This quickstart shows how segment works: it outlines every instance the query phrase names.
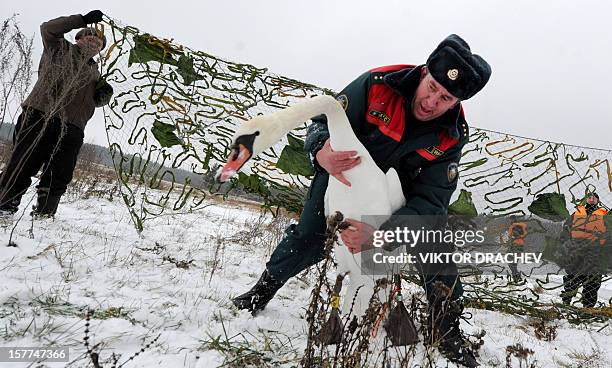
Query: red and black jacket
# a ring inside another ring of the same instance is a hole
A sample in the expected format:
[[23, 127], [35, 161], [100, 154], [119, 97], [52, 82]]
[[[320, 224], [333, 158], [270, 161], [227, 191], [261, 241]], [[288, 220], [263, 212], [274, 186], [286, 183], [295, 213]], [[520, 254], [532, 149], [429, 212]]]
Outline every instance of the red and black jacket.
[[[420, 80], [422, 66], [395, 65], [373, 69], [363, 74], [341, 91], [337, 98], [343, 106], [357, 137], [364, 145], [380, 168], [385, 172], [391, 167], [396, 169], [401, 179], [407, 205], [395, 213], [398, 215], [440, 215], [446, 213], [450, 199], [457, 185], [457, 175], [452, 175], [452, 170], [456, 170], [461, 154], [461, 149], [468, 139], [468, 128], [460, 104], [434, 120], [423, 122], [417, 121], [413, 116], [411, 110], [411, 101]], [[305, 144], [305, 148], [313, 158], [329, 136], [325, 116], [319, 116], [312, 121]]]

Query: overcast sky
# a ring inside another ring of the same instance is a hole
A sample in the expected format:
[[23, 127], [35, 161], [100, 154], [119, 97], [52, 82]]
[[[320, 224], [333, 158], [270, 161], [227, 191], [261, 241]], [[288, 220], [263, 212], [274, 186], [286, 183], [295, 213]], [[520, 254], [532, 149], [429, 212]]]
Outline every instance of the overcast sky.
[[[422, 64], [438, 43], [450, 33], [457, 33], [469, 43], [473, 51], [484, 57], [492, 66], [493, 74], [486, 88], [464, 104], [469, 125], [554, 141], [612, 149], [610, 129], [612, 121], [612, 2], [591, 0], [576, 1], [556, 0], [528, 1], [460, 0], [399, 1], [371, 0], [295, 0], [151, 1], [105, 0], [91, 8], [86, 5], [94, 2], [60, 0], [48, 1], [21, 0], [0, 2], [1, 19], [18, 12], [22, 29], [28, 34], [35, 34], [36, 58], [40, 56], [41, 44], [38, 27], [43, 21], [62, 15], [82, 13], [98, 8], [111, 17], [161, 37], [170, 38], [193, 49], [201, 50], [229, 60], [253, 64], [292, 78], [339, 90], [364, 71], [377, 66], [402, 63]], [[86, 130], [86, 141], [105, 142], [100, 110]]]

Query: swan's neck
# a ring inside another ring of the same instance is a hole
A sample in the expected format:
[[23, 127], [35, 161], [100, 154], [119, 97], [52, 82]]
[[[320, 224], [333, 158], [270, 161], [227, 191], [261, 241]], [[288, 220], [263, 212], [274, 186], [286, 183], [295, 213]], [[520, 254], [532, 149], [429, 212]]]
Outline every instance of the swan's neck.
[[327, 117], [328, 124], [328, 128], [330, 135], [330, 141], [332, 148], [336, 151], [341, 151], [358, 150], [362, 145], [357, 138], [347, 117], [345, 112], [342, 108], [340, 104], [336, 101], [334, 105], [329, 108], [325, 113]]
[[327, 115], [328, 127], [332, 141], [332, 146], [334, 150], [347, 150], [354, 149], [356, 138], [345, 113], [338, 101], [330, 96], [317, 96], [295, 105], [276, 112], [267, 116], [270, 119], [265, 136], [266, 142], [262, 148], [262, 151], [273, 145], [281, 139], [290, 131], [296, 128], [308, 120], [321, 114]]

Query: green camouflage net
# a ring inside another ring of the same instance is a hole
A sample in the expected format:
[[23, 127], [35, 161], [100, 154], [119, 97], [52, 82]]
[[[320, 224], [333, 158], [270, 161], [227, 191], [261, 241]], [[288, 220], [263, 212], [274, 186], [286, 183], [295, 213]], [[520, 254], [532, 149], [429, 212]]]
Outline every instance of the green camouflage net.
[[[123, 189], [124, 199], [138, 228], [148, 219], [168, 211], [191, 210], [199, 209], [208, 193], [217, 191], [212, 180], [214, 170], [227, 156], [235, 127], [244, 120], [285, 107], [301, 99], [332, 92], [322, 88], [273, 74], [264, 69], [245, 64], [231, 62], [143, 33], [132, 27], [118, 27], [115, 23], [105, 32], [110, 46], [103, 57], [103, 74], [115, 90], [114, 99], [105, 111], [106, 128], [111, 152]], [[313, 169], [303, 151], [304, 125], [285, 141], [255, 160], [233, 184], [248, 192], [259, 194], [267, 208], [284, 208], [298, 213]]]
[[[560, 295], [564, 286], [561, 269], [550, 265], [561, 265], [563, 260], [557, 253], [562, 242], [558, 239], [563, 223], [575, 210], [576, 205], [585, 204], [586, 194], [596, 190], [603, 206], [612, 204], [612, 173], [610, 165], [612, 151], [561, 144], [485, 130], [472, 128], [469, 143], [464, 149], [460, 167], [460, 189], [455, 194], [456, 199], [448, 210], [454, 207], [462, 210], [459, 214], [469, 216], [475, 207], [478, 214], [489, 216], [487, 234], [499, 244], [508, 243], [508, 227], [512, 219], [518, 219], [527, 224], [530, 233], [525, 239], [525, 244], [543, 252], [544, 264], [524, 274], [529, 277], [518, 281], [508, 277], [508, 270], [500, 267], [492, 272], [492, 277], [482, 277], [472, 270], [462, 269], [463, 281], [472, 306], [505, 311], [514, 314], [528, 315], [548, 320], [563, 317], [573, 322], [609, 320], [612, 316], [611, 295], [600, 292], [599, 301], [608, 307], [592, 309], [561, 305], [558, 299], [551, 299], [544, 291], [554, 290], [553, 294]], [[507, 219], [496, 224], [490, 219], [495, 217]], [[610, 275], [603, 275], [603, 283], [611, 279]], [[604, 264], [611, 265], [611, 259], [607, 259]], [[612, 229], [608, 226], [608, 237]]]
[[[212, 179], [215, 169], [228, 156], [231, 137], [237, 125], [255, 115], [269, 113], [315, 95], [334, 94], [329, 90], [273, 74], [266, 69], [229, 61], [141, 32], [137, 29], [112, 22], [106, 30], [109, 47], [103, 56], [103, 73], [115, 91], [114, 99], [105, 110], [106, 127], [110, 148], [122, 187], [123, 197], [138, 228], [142, 229], [146, 220], [164, 213], [197, 210], [211, 193], [224, 193], [233, 188], [258, 195], [264, 206], [272, 210], [281, 208], [299, 213], [313, 170], [303, 150], [305, 125], [250, 164], [228, 188], [217, 188]], [[574, 206], [583, 201], [587, 192], [596, 190], [603, 204], [612, 204], [611, 151], [560, 144], [470, 127], [470, 142], [464, 149], [460, 165], [459, 188], [452, 199], [451, 212], [473, 218], [483, 215], [493, 218], [516, 216], [526, 220], [532, 226], [559, 226], [574, 210]], [[493, 277], [484, 277], [468, 269], [462, 270], [467, 294], [474, 306], [540, 316], [557, 313], [562, 309], [550, 309], [558, 300], [543, 299], [538, 289], [560, 289], [563, 283], [557, 271], [544, 272], [530, 279], [531, 284], [506, 278], [506, 270], [495, 271]], [[488, 227], [489, 236], [501, 243], [508, 224]], [[564, 317], [577, 320], [584, 317], [585, 310], [566, 307]], [[540, 239], [546, 246], [549, 261], [554, 261], [554, 241]], [[608, 319], [612, 313], [606, 310], [598, 314], [588, 313], [589, 318]]]

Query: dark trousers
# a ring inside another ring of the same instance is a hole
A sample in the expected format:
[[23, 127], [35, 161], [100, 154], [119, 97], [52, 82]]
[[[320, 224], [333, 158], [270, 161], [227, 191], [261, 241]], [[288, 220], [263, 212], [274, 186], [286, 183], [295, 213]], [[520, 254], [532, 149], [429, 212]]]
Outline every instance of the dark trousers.
[[7, 164], [0, 177], [0, 209], [11, 211], [16, 211], [23, 195], [31, 184], [33, 178], [42, 167], [42, 173], [38, 186], [39, 197], [43, 195], [49, 198], [59, 199], [65, 192], [73, 177], [73, 172], [76, 165], [78, 153], [83, 143], [84, 132], [76, 126], [62, 122], [57, 118], [47, 118], [43, 112], [26, 107], [18, 118], [13, 137], [13, 150]]
[[266, 266], [272, 277], [277, 280], [283, 282], [296, 275], [302, 271], [324, 259], [324, 248], [326, 225], [326, 221], [324, 213], [324, 195], [327, 188], [328, 174], [317, 173], [312, 181], [299, 222], [288, 227], [285, 235], [272, 254]]
[[[326, 222], [324, 211], [324, 197], [328, 182], [328, 174], [317, 173], [313, 179], [305, 201], [304, 208], [298, 223], [289, 226], [284, 237], [273, 252], [266, 266], [271, 276], [276, 280], [283, 282], [294, 276], [325, 258], [324, 249]], [[431, 292], [434, 282], [439, 281], [451, 288], [453, 299], [461, 296], [463, 289], [457, 275], [456, 264], [445, 265], [445, 270], [439, 270], [429, 267], [425, 275], [421, 276], [427, 293]]]
[[598, 295], [598, 291], [601, 285], [603, 276], [601, 275], [573, 274], [568, 274], [563, 277], [564, 285], [564, 289], [561, 295], [562, 299], [565, 304], [570, 304], [572, 299], [576, 294], [581, 285], [583, 287], [582, 296], [582, 303], [584, 307], [594, 307], [597, 301]]

